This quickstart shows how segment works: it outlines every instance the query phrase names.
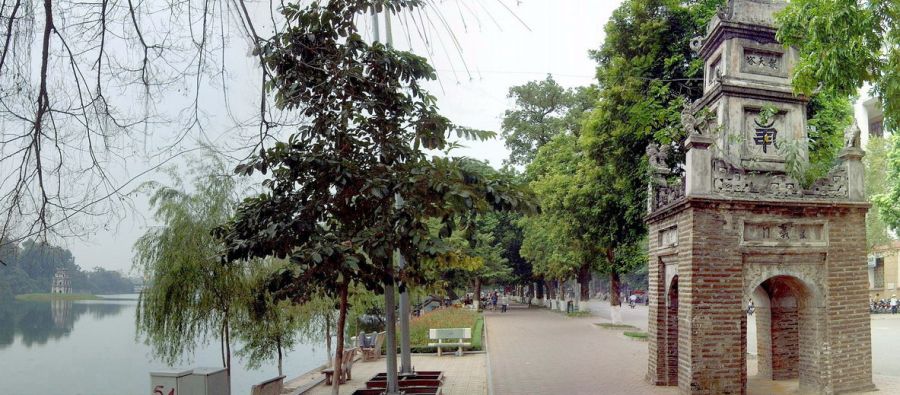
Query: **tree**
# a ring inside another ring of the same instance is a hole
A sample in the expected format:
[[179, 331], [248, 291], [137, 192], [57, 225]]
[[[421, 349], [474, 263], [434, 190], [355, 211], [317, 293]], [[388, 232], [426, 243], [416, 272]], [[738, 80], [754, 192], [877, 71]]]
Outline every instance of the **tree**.
[[505, 162], [515, 165], [526, 165], [532, 161], [539, 148], [550, 141], [555, 135], [566, 132], [578, 133], [580, 120], [583, 114], [592, 107], [596, 98], [596, 89], [592, 87], [563, 88], [553, 79], [551, 74], [543, 80], [529, 82], [523, 85], [511, 87], [507, 96], [515, 101], [515, 108], [505, 111], [501, 128], [506, 147], [510, 150], [510, 157]]
[[[866, 154], [863, 160], [865, 167], [865, 184], [867, 200], [874, 202], [874, 207], [867, 212], [866, 219], [867, 246], [871, 252], [872, 247], [888, 244], [893, 239], [890, 234], [888, 224], [884, 222], [881, 206], [876, 202], [876, 197], [884, 195], [888, 192], [889, 180], [891, 174], [889, 157], [892, 152], [891, 138], [881, 138], [870, 136], [866, 149]], [[890, 205], [887, 205], [887, 210], [890, 210]]]
[[792, 0], [776, 18], [779, 24], [778, 39], [781, 43], [799, 48], [800, 58], [793, 72], [793, 83], [796, 91], [809, 95], [820, 90], [828, 90], [845, 97], [855, 95], [864, 84], [870, 84], [883, 105], [887, 129], [900, 129], [900, 28], [900, 3], [894, 0], [875, 0], [867, 1], [845, 0]]
[[[642, 251], [634, 243], [641, 243], [645, 233], [643, 217], [646, 209], [647, 162], [644, 158], [645, 148], [652, 143], [670, 146], [675, 152], [669, 164], [676, 174], [683, 170], [677, 165], [683, 157], [683, 142], [686, 136], [680, 122], [680, 114], [685, 103], [692, 103], [702, 95], [703, 61], [691, 51], [689, 42], [692, 37], [705, 35], [707, 25], [716, 8], [724, 4], [723, 0], [688, 1], [628, 0], [617, 9], [606, 26], [606, 38], [601, 48], [591, 53], [598, 64], [597, 72], [599, 95], [597, 105], [584, 125], [579, 142], [586, 154], [597, 164], [588, 175], [599, 188], [593, 198], [596, 218], [616, 218], [616, 221], [597, 221], [597, 244], [607, 258], [604, 265], [610, 276], [613, 306], [618, 305], [618, 264], [635, 261], [629, 255]], [[817, 179], [831, 169], [840, 146], [840, 136], [851, 118], [848, 95], [831, 90], [823, 90], [812, 97], [808, 107], [811, 164], [799, 163], [791, 174], [805, 183]], [[628, 258], [620, 260], [622, 253]]]
[[[270, 90], [265, 88], [272, 78], [257, 50], [251, 63], [245, 62], [242, 55], [261, 48], [269, 31], [281, 31], [284, 22], [279, 15], [283, 2], [168, 0], [153, 2], [138, 1], [10, 0], [0, 4], [0, 146], [4, 147], [0, 162], [0, 237], [18, 243], [27, 239], [78, 236], [109, 223], [110, 217], [122, 216], [129, 203], [131, 184], [147, 173], [211, 140], [222, 142], [218, 148], [231, 157], [244, 158], [259, 151], [301, 121], [297, 113], [280, 113]], [[427, 46], [432, 36], [452, 33], [439, 3], [427, 2], [428, 7], [397, 19], [411, 31], [419, 31]], [[497, 12], [511, 13], [507, 0], [499, 0], [476, 8], [462, 7], [457, 14], [462, 18], [481, 18], [485, 12], [495, 19]], [[121, 168], [127, 163], [160, 158], [151, 168], [128, 179], [121, 177]], [[251, 104], [233, 99], [233, 93], [246, 88], [259, 92]], [[228, 141], [210, 134], [217, 130], [228, 130]], [[298, 0], [297, 5], [308, 4], [315, 0]], [[446, 23], [433, 24], [437, 17]]]
[[[179, 144], [194, 132], [202, 132], [214, 122], [204, 116], [204, 102], [210, 102], [209, 108], [221, 109], [219, 101], [199, 100], [204, 89], [227, 93], [226, 41], [234, 34], [255, 46], [258, 41], [253, 22], [244, 3], [174, 0], [153, 3], [103, 0], [89, 3], [69, 0], [46, 1], [10, 0], [0, 6], [0, 136], [4, 153], [0, 159], [4, 177], [0, 190], [1, 236], [17, 243], [33, 236], [45, 240], [50, 233], [62, 236], [78, 235], [84, 228], [71, 226], [76, 218], [93, 216], [106, 218], [119, 207], [119, 198], [128, 199], [122, 190], [130, 181], [116, 178], [116, 166], [141, 153], [171, 157], [179, 155]], [[260, 97], [261, 107], [258, 120], [260, 145], [271, 127], [277, 127], [279, 119], [267, 109], [265, 97]], [[167, 137], [167, 143], [156, 148], [152, 136]], [[226, 98], [226, 110], [233, 119], [242, 116], [233, 114]], [[220, 81], [222, 86], [206, 88]]]
[[653, 142], [670, 144], [679, 149], [685, 136], [678, 121], [685, 100], [696, 100], [702, 93], [702, 62], [690, 50], [689, 42], [692, 37], [702, 35], [710, 18], [723, 0], [693, 1], [631, 0], [623, 3], [613, 14], [605, 29], [606, 37], [601, 48], [590, 54], [598, 62], [597, 75], [600, 93], [597, 105], [584, 125], [579, 142], [585, 153], [594, 163], [584, 175], [593, 186], [591, 196], [595, 246], [604, 258], [602, 267], [610, 276], [610, 298], [615, 321], [620, 303], [619, 284], [620, 265], [634, 260], [622, 256], [631, 251], [641, 251], [633, 245], [640, 243], [646, 233], [644, 218], [646, 207], [647, 164], [644, 155], [646, 147]]
[[887, 143], [887, 151], [884, 160], [887, 176], [883, 192], [876, 194], [871, 198], [878, 209], [878, 215], [888, 227], [896, 233], [900, 232], [900, 134], [893, 134]]
[[242, 341], [242, 348], [238, 351], [238, 355], [246, 359], [248, 367], [255, 369], [272, 360], [277, 360], [278, 374], [283, 376], [283, 357], [285, 350], [291, 350], [298, 340], [298, 336], [303, 325], [302, 320], [308, 320], [314, 323], [314, 317], [302, 315], [299, 307], [287, 301], [277, 301], [271, 293], [266, 291], [266, 283], [272, 272], [286, 265], [283, 261], [269, 264], [261, 264], [252, 266], [248, 278], [248, 290], [256, 295], [250, 295], [248, 316], [237, 323], [234, 331], [235, 337]]
[[[272, 79], [268, 85], [280, 109], [298, 111], [309, 120], [285, 141], [280, 141], [235, 170], [243, 175], [261, 171], [266, 177], [263, 194], [243, 201], [233, 221], [216, 232], [227, 243], [226, 262], [273, 256], [291, 261], [292, 265], [274, 276], [268, 286], [276, 298], [301, 302], [322, 296], [337, 298], [339, 306], [335, 375], [339, 378], [349, 289], [357, 284], [378, 293], [399, 278], [403, 282], [416, 282], [422, 258], [442, 252], [444, 244], [430, 236], [427, 220], [435, 217], [443, 219], [442, 237], [449, 236], [455, 226], [454, 214], [474, 209], [511, 209], [528, 200], [520, 189], [465, 169], [456, 158], [428, 158], [420, 149], [447, 149], [447, 135], [454, 130], [459, 136], [488, 138], [490, 134], [455, 127], [438, 113], [434, 98], [421, 87], [421, 80], [435, 79], [435, 74], [424, 58], [374, 42], [364, 41], [354, 20], [357, 15], [383, 11], [393, 14], [425, 5], [419, 0], [336, 0], [325, 3], [289, 4], [282, 11], [287, 26], [266, 42], [259, 52]], [[397, 252], [405, 257], [408, 265], [399, 273], [393, 268]], [[389, 346], [394, 336], [391, 322], [387, 326]], [[388, 361], [394, 361], [395, 348], [389, 347]], [[386, 313], [393, 314], [394, 305], [385, 305]], [[396, 387], [394, 376], [388, 386]]]
[[536, 218], [525, 220], [525, 239], [523, 243], [523, 255], [529, 257], [535, 265], [535, 272], [542, 274], [545, 278], [563, 280], [576, 275], [581, 287], [580, 300], [588, 300], [589, 294], [590, 272], [597, 266], [597, 253], [594, 229], [596, 219], [593, 215], [594, 204], [590, 199], [594, 185], [587, 182], [586, 176], [592, 171], [593, 163], [584, 157], [578, 144], [578, 138], [570, 133], [558, 135], [540, 149], [535, 159], [526, 169], [526, 175], [531, 181], [531, 186], [539, 198], [542, 211]]
[[222, 265], [219, 260], [223, 245], [212, 234], [213, 229], [223, 224], [232, 217], [237, 200], [235, 180], [228, 176], [224, 163], [212, 156], [206, 161], [195, 162], [190, 173], [197, 175], [188, 186], [173, 169], [168, 172], [174, 185], [168, 186], [153, 182], [144, 184], [142, 188], [149, 193], [151, 206], [154, 210], [154, 218], [162, 224], [151, 228], [135, 242], [135, 264], [145, 275], [149, 275], [149, 285], [140, 295], [136, 312], [137, 331], [152, 348], [155, 354], [170, 363], [179, 359], [182, 354], [211, 338], [218, 338], [221, 344], [223, 364], [230, 377], [232, 329], [234, 322], [240, 318], [248, 290], [242, 267], [234, 264]]

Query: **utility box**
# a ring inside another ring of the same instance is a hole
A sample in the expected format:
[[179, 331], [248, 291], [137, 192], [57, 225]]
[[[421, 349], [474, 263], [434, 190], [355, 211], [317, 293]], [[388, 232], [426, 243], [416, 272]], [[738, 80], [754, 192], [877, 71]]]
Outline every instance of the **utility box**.
[[179, 395], [183, 394], [184, 383], [186, 378], [193, 372], [189, 369], [185, 370], [172, 369], [153, 372], [150, 373], [151, 383], [151, 395]]
[[200, 367], [193, 369], [192, 373], [184, 379], [184, 383], [179, 389], [178, 395], [230, 395], [230, 387], [227, 372], [225, 368]]

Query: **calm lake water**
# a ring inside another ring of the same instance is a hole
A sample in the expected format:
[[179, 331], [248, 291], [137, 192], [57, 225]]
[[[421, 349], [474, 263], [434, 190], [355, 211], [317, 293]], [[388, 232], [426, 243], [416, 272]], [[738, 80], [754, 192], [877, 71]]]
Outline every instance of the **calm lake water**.
[[[0, 395], [35, 395], [56, 394], [79, 395], [139, 395], [150, 394], [149, 371], [168, 368], [165, 364], [152, 357], [149, 347], [135, 339], [135, 314], [137, 295], [120, 295], [124, 300], [29, 302], [0, 302]], [[283, 372], [290, 378], [316, 367], [326, 360], [324, 345], [300, 344], [286, 355]], [[277, 376], [277, 362], [258, 370], [248, 370], [241, 360], [234, 358], [234, 368], [232, 372], [232, 394], [248, 394], [252, 384]], [[195, 354], [176, 367], [221, 366], [221, 356], [218, 341], [197, 350]]]

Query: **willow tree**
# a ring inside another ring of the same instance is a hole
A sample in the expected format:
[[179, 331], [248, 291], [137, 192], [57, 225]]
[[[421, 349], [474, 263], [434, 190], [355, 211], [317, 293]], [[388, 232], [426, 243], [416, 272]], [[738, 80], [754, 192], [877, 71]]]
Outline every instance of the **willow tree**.
[[171, 186], [148, 182], [141, 187], [150, 194], [150, 204], [154, 212], [154, 218], [160, 225], [151, 227], [135, 242], [135, 266], [149, 278], [149, 285], [140, 293], [136, 319], [138, 336], [143, 337], [155, 354], [171, 364], [178, 360], [183, 354], [216, 337], [221, 344], [222, 362], [230, 376], [232, 326], [244, 313], [248, 291], [243, 268], [233, 265], [220, 265], [221, 242], [212, 235], [212, 230], [226, 222], [232, 216], [237, 199], [234, 179], [226, 173], [224, 162], [212, 159], [196, 162], [191, 168], [195, 177], [188, 185], [173, 168], [167, 173], [173, 181]]
[[[523, 191], [464, 168], [456, 158], [428, 158], [421, 149], [447, 149], [449, 133], [455, 131], [459, 136], [485, 138], [491, 135], [456, 127], [438, 113], [435, 98], [422, 88], [421, 81], [435, 79], [435, 71], [422, 57], [363, 39], [354, 20], [355, 16], [384, 11], [393, 14], [423, 6], [424, 0], [336, 0], [303, 6], [288, 3], [282, 11], [287, 26], [267, 42], [259, 53], [272, 80], [268, 85], [282, 110], [297, 110], [308, 119], [293, 135], [235, 169], [241, 174], [264, 173], [264, 193], [244, 201], [231, 222], [217, 231], [228, 246], [226, 262], [270, 256], [288, 259], [293, 264], [272, 276], [268, 286], [276, 298], [302, 302], [321, 296], [337, 298], [339, 307], [335, 375], [340, 377], [349, 289], [356, 285], [379, 293], [397, 280], [412, 281], [419, 277], [421, 257], [441, 253], [443, 243], [430, 236], [427, 218], [441, 218], [448, 232], [452, 232], [456, 213], [474, 208], [509, 209], [525, 201]], [[395, 348], [388, 347], [389, 389], [396, 389]], [[393, 267], [398, 252], [407, 258], [402, 272]], [[394, 337], [394, 324], [387, 324], [389, 347]], [[394, 305], [387, 304], [386, 312], [393, 313]]]

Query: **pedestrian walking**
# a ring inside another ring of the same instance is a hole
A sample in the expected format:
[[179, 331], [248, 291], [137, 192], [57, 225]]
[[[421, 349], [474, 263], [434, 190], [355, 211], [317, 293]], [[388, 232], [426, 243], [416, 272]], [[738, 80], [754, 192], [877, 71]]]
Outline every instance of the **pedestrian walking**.
[[506, 294], [504, 294], [501, 300], [501, 312], [504, 313], [507, 311], [509, 303], [509, 296]]
[[498, 293], [495, 291], [494, 291], [491, 296], [492, 311], [497, 309], [496, 308], [498, 303]]
[[893, 294], [890, 300], [890, 307], [892, 315], [897, 313], [898, 300], [896, 294]]

